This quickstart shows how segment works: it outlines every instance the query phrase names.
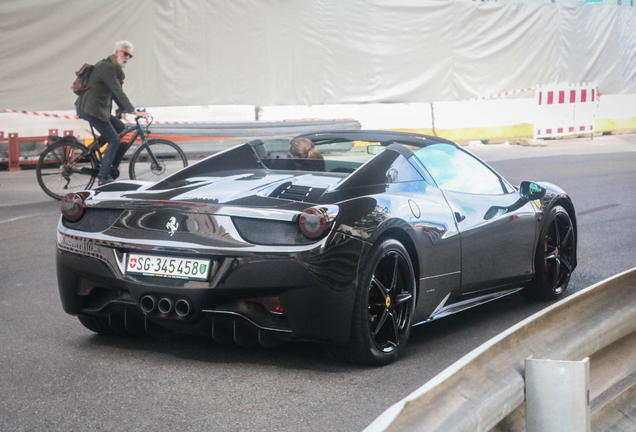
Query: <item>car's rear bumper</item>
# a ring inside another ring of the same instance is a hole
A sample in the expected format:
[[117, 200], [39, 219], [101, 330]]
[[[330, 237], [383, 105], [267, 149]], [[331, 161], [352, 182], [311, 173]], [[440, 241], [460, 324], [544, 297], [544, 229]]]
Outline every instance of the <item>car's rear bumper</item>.
[[[126, 274], [127, 254], [131, 252], [158, 253], [157, 251], [135, 250], [113, 243], [74, 236], [71, 231], [58, 232], [57, 267], [58, 286], [64, 309], [68, 314], [109, 317], [113, 325], [134, 327], [137, 332], [140, 326], [151, 333], [159, 327], [186, 333], [207, 334], [221, 340], [228, 338], [220, 330], [227, 330], [237, 343], [245, 342], [247, 336], [253, 335], [265, 346], [271, 337], [306, 340], [318, 340], [342, 343], [348, 341], [359, 264], [367, 248], [365, 243], [356, 238], [340, 235], [338, 242], [322, 242], [314, 248], [284, 252], [282, 247], [268, 252], [211, 253], [206, 256], [213, 261], [214, 271], [206, 282]], [[186, 299], [192, 308], [185, 317], [177, 315], [172, 308], [169, 313], [161, 313], [157, 308], [144, 312], [140, 306], [140, 300], [148, 295], [157, 300], [166, 299], [173, 303]], [[187, 251], [164, 248], [161, 254], [166, 255], [206, 257], [199, 251], [194, 254]], [[64, 236], [73, 238], [85, 246], [76, 247], [64, 240]], [[272, 299], [280, 305], [281, 310], [271, 310]]]

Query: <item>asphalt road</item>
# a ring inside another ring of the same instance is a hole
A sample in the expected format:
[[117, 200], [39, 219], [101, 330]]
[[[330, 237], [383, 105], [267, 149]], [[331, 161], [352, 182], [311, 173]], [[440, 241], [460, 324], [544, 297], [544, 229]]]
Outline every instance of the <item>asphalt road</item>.
[[[477, 346], [548, 304], [527, 300], [518, 294], [414, 329], [404, 359], [383, 368], [359, 367], [330, 361], [316, 344], [291, 343], [273, 349], [247, 348], [217, 344], [206, 338], [178, 335], [136, 339], [111, 338], [94, 335], [62, 311], [57, 292], [54, 263], [55, 233], [59, 203], [48, 199], [39, 189], [33, 171], [14, 173], [0, 172], [0, 431], [44, 430], [49, 431], [97, 430], [332, 431], [360, 431], [387, 407], [398, 401]], [[469, 147], [514, 184], [524, 180], [549, 180], [570, 192], [578, 212], [579, 232], [579, 266], [572, 276], [569, 294], [636, 265], [636, 196], [632, 189], [636, 183], [636, 134], [550, 142], [546, 148], [495, 145]]]

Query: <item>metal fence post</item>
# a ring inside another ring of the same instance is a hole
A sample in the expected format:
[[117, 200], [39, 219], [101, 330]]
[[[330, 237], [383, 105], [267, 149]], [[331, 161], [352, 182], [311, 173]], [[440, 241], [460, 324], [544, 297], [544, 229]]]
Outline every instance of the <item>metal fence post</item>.
[[590, 432], [589, 379], [589, 357], [581, 361], [561, 361], [530, 359], [525, 359], [526, 377], [526, 432]]
[[9, 171], [20, 171], [19, 158], [20, 154], [19, 149], [19, 142], [17, 133], [10, 133], [8, 143], [9, 167]]

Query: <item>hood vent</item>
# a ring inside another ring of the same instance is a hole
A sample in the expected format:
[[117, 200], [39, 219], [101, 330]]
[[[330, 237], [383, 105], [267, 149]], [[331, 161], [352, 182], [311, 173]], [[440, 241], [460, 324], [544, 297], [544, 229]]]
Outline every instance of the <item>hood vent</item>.
[[281, 198], [296, 201], [305, 201], [309, 194], [313, 188], [312, 187], [295, 185], [290, 185], [279, 193], [278, 198]]

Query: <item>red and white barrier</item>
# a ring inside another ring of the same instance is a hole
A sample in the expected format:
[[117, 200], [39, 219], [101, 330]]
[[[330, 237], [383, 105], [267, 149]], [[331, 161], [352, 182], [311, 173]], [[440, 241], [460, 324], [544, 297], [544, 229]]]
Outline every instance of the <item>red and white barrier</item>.
[[597, 86], [591, 83], [583, 84], [565, 84], [544, 86], [536, 88], [535, 98], [537, 106], [537, 117], [534, 124], [534, 139], [541, 138], [594, 133], [596, 111], [598, 107], [599, 97]]

